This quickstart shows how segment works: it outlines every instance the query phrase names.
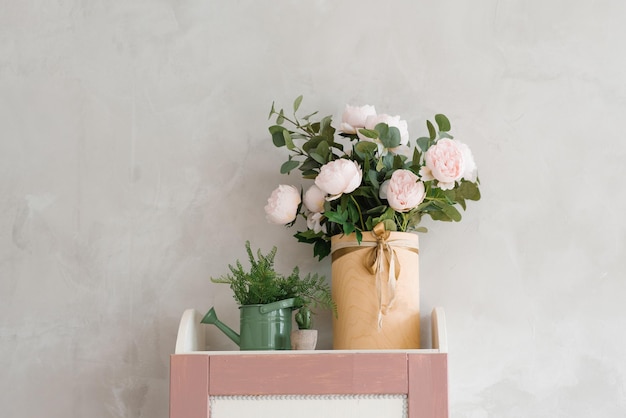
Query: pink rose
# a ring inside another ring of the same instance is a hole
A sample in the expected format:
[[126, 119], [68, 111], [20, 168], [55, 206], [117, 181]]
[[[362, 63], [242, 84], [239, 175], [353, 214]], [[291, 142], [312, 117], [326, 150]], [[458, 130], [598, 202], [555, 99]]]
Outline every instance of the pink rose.
[[345, 133], [352, 134], [357, 133], [358, 129], [364, 128], [367, 117], [371, 115], [376, 115], [375, 107], [370, 105], [360, 106], [352, 106], [348, 105], [347, 104], [342, 116], [342, 121], [339, 130]]
[[455, 181], [460, 180], [464, 173], [465, 169], [463, 153], [457, 142], [451, 139], [443, 138], [427, 150], [425, 156], [425, 162], [427, 170], [424, 170], [424, 175], [429, 170], [431, 175], [438, 181], [438, 186], [444, 190], [453, 189]]
[[362, 171], [360, 167], [355, 161], [344, 159], [337, 159], [322, 166], [320, 172], [315, 179], [315, 185], [325, 193], [331, 195], [330, 200], [338, 197], [344, 193], [350, 193], [360, 186], [362, 178]]
[[306, 208], [311, 212], [323, 212], [324, 208], [326, 193], [314, 184], [309, 187], [305, 193], [303, 197], [303, 202]]
[[[405, 145], [409, 142], [408, 124], [406, 120], [401, 120], [399, 116], [392, 116], [385, 114], [379, 115], [372, 115], [367, 117], [366, 122], [364, 128], [372, 130], [380, 123], [384, 123], [391, 127], [396, 127], [400, 132], [401, 140], [400, 145]], [[362, 140], [372, 140], [359, 133], [359, 138]]]
[[401, 212], [406, 212], [418, 206], [424, 200], [425, 194], [425, 189], [424, 185], [414, 173], [408, 170], [397, 170], [392, 174], [391, 179], [383, 183], [379, 191], [379, 196], [388, 201], [390, 207], [396, 211]]
[[298, 207], [301, 202], [300, 193], [296, 187], [288, 185], [279, 185], [272, 193], [265, 208], [266, 218], [271, 223], [284, 225], [294, 221], [297, 215]]

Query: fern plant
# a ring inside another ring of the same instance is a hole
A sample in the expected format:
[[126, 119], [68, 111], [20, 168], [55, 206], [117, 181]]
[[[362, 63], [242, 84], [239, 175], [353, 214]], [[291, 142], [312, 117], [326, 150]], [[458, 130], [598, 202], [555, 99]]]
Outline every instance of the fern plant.
[[294, 309], [311, 306], [317, 306], [325, 308], [332, 308], [336, 315], [336, 307], [332, 299], [330, 289], [323, 276], [308, 273], [304, 278], [300, 278], [299, 267], [295, 267], [289, 276], [285, 277], [274, 270], [274, 261], [277, 251], [275, 245], [267, 255], [262, 254], [261, 249], [257, 250], [256, 259], [248, 241], [246, 241], [245, 246], [250, 264], [250, 268], [247, 272], [239, 260], [233, 265], [228, 266], [231, 273], [222, 276], [218, 278], [210, 278], [213, 283], [228, 284], [233, 292], [233, 296], [239, 305], [265, 304], [291, 298], [295, 298]]

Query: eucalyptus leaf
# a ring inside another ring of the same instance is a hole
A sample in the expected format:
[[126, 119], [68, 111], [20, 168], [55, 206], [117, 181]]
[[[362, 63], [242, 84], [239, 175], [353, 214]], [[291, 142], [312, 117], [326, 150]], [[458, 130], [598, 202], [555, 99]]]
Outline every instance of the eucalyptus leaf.
[[435, 140], [437, 136], [436, 133], [436, 131], [434, 127], [430, 121], [427, 121], [427, 126], [429, 133], [429, 139], [431, 140]]
[[308, 157], [302, 164], [301, 166], [301, 170], [304, 171], [312, 170], [320, 168], [322, 164], [316, 161], [312, 158]]
[[361, 129], [359, 129], [359, 134], [360, 133], [366, 137], [372, 139], [378, 139], [379, 135], [379, 133], [375, 130], [371, 130], [363, 128]]
[[321, 141], [316, 148], [316, 154], [317, 154], [323, 157], [325, 164], [328, 160], [328, 157], [330, 153], [330, 149], [328, 143], [325, 141]]
[[480, 200], [481, 197], [479, 188], [476, 184], [468, 181], [462, 181], [458, 189], [459, 194], [466, 199], [475, 201]]
[[447, 132], [451, 130], [451, 126], [450, 122], [446, 116], [442, 114], [436, 114], [435, 117], [436, 122], [439, 128], [439, 131], [443, 132]]
[[401, 135], [399, 129], [395, 127], [391, 127], [386, 124], [383, 123], [376, 125], [376, 129], [379, 133], [381, 142], [385, 148], [395, 148], [399, 146], [401, 142]]
[[324, 157], [319, 154], [318, 154], [315, 152], [311, 152], [310, 154], [309, 152], [309, 156], [317, 162], [323, 165], [324, 163], [325, 165], [326, 161]]
[[425, 137], [421, 137], [417, 139], [417, 145], [424, 153], [429, 147], [431, 142], [430, 138]]
[[302, 150], [308, 153], [310, 151], [318, 146], [321, 142], [326, 140], [323, 137], [319, 136], [314, 136], [302, 145]]
[[442, 211], [452, 220], [457, 222], [460, 221], [462, 217], [459, 211], [452, 205], [446, 205], [442, 207]]
[[378, 148], [377, 144], [373, 142], [363, 141], [359, 141], [355, 146], [354, 148], [358, 155], [362, 158], [364, 158], [369, 155], [369, 156], [373, 156], [375, 152], [376, 152]]
[[303, 96], [301, 95], [297, 97], [294, 102], [293, 107], [294, 112], [298, 112], [297, 111], [299, 108], [303, 98]]
[[295, 160], [289, 160], [282, 164], [280, 171], [281, 174], [287, 174], [291, 171], [299, 166], [299, 162]]
[[381, 186], [380, 185], [377, 178], [377, 172], [374, 170], [369, 170], [367, 176], [368, 174], [368, 179], [372, 185], [376, 188], [378, 188]]
[[327, 139], [327, 140], [332, 141], [334, 136], [335, 130], [336, 129], [331, 126], [332, 119], [330, 116], [326, 116], [328, 117], [323, 118], [320, 123], [320, 135]]
[[284, 113], [282, 109], [281, 109], [278, 116], [276, 120], [276, 123], [279, 125], [283, 124], [285, 119], [284, 118]]
[[291, 150], [295, 149], [295, 146], [291, 137], [290, 133], [286, 128], [282, 133], [284, 138], [287, 149]]
[[268, 116], [268, 119], [272, 117], [274, 113], [275, 114], [276, 113], [275, 108], [275, 102], [272, 102], [272, 104], [270, 112]]
[[308, 121], [310, 118], [318, 113], [318, 111], [316, 111], [312, 113], [304, 116], [305, 117], [302, 117], [303, 120]]
[[276, 147], [280, 147], [285, 146], [286, 143], [283, 135], [283, 131], [287, 129], [283, 127], [278, 125], [274, 125], [269, 127], [269, 132], [271, 133], [273, 142]]

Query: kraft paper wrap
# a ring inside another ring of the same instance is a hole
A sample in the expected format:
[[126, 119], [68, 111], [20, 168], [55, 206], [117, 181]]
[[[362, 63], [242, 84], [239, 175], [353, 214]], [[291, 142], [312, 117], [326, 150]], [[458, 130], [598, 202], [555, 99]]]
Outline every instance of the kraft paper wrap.
[[331, 237], [332, 271], [332, 295], [338, 310], [338, 315], [333, 320], [333, 349], [403, 349], [420, 348], [419, 285], [418, 235], [410, 233], [385, 231], [383, 225], [377, 225], [373, 232], [364, 232], [361, 244], [357, 243], [355, 235], [339, 235]]

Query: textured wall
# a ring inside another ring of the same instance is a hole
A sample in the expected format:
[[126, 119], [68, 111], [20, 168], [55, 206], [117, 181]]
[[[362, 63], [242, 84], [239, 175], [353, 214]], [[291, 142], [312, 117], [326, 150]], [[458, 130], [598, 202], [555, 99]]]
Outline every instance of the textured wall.
[[[441, 111], [451, 118], [455, 135], [473, 148], [482, 182], [483, 201], [471, 204], [461, 224], [427, 224], [431, 232], [421, 237], [422, 308], [443, 306], [447, 312], [450, 346], [450, 398], [453, 417], [622, 417], [626, 415], [626, 309], [622, 303], [626, 289], [624, 161], [626, 149], [621, 121], [626, 110], [626, 58], [624, 51], [626, 4], [620, 0], [589, 2], [553, 1], [298, 1], [130, 0], [117, 2], [66, 0], [0, 1], [0, 416], [5, 417], [167, 417], [169, 355], [173, 350], [179, 317], [187, 306], [203, 310], [214, 304], [225, 322], [236, 325], [238, 312], [227, 288], [209, 283], [209, 276], [224, 274], [227, 263], [244, 256], [244, 240], [264, 249], [279, 245], [278, 266], [330, 274], [329, 261], [315, 262], [310, 247], [296, 243], [291, 231], [265, 223], [263, 208], [268, 195], [278, 182], [300, 182], [277, 173], [285, 155], [273, 147], [267, 133], [267, 115], [273, 99], [287, 107], [298, 94], [305, 94], [304, 109], [339, 115], [345, 103], [377, 105], [378, 110], [406, 117], [413, 139], [425, 132], [424, 120]], [[330, 318], [321, 314], [322, 348], [330, 346]], [[231, 349], [233, 345], [216, 332], [210, 339], [213, 349]]]

